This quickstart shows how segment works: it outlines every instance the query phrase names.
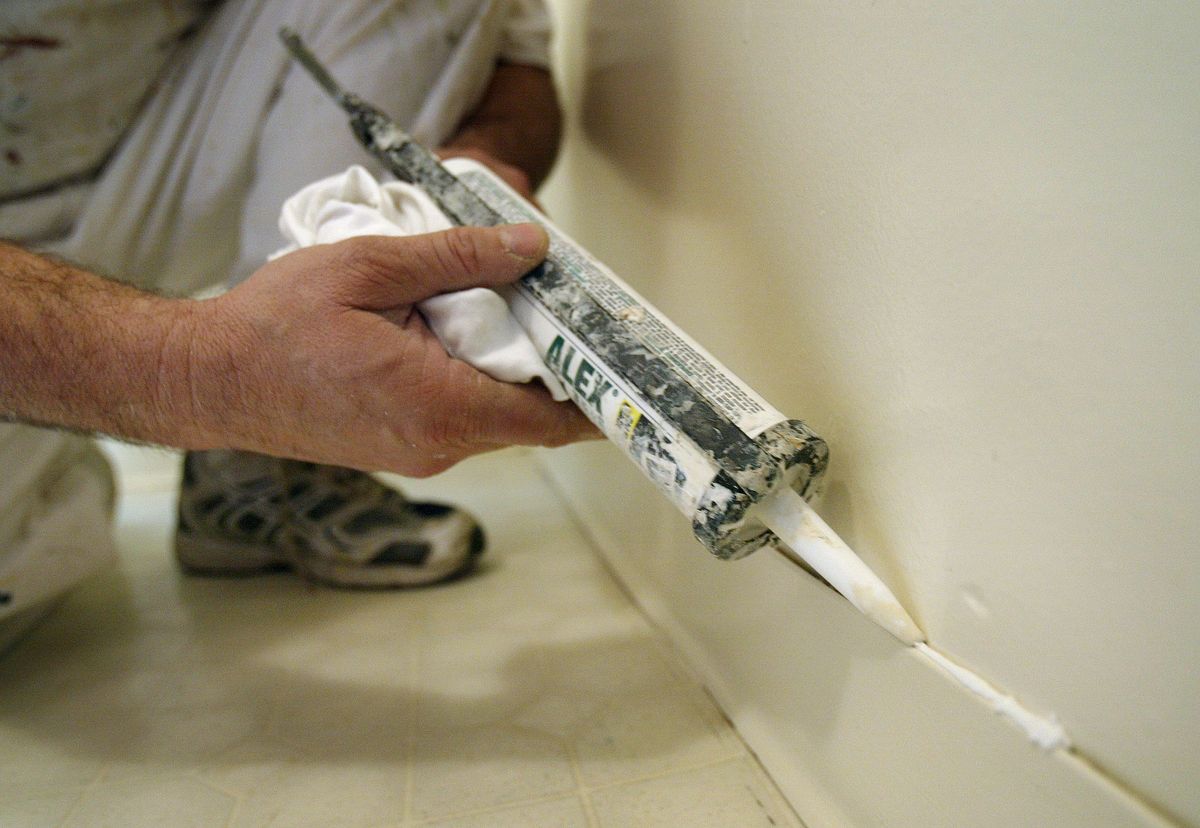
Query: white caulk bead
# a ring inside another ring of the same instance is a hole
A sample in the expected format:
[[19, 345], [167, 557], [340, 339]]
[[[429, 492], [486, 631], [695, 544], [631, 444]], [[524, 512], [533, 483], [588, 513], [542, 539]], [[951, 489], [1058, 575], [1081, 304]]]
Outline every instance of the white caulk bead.
[[1007, 719], [1023, 731], [1034, 744], [1046, 751], [1070, 747], [1070, 741], [1064, 728], [1055, 715], [1044, 716], [1032, 712], [1011, 695], [1003, 692], [973, 671], [952, 661], [948, 657], [924, 643], [918, 643], [915, 648], [928, 658], [960, 685], [984, 701], [993, 711]]

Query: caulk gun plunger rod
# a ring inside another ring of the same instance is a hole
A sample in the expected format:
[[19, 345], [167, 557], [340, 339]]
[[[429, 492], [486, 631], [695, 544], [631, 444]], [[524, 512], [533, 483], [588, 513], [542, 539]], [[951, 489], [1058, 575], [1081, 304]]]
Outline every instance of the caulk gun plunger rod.
[[292, 56], [339, 105], [349, 113], [354, 114], [356, 107], [357, 99], [343, 90], [337, 82], [307, 47], [297, 33], [288, 27], [282, 27], [279, 31], [279, 36]]
[[[411, 137], [382, 112], [352, 93], [345, 91], [305, 45], [299, 35], [287, 27], [279, 29], [279, 36], [293, 57], [350, 117], [351, 129], [365, 147], [388, 163], [388, 159], [383, 156], [387, 151], [411, 143]], [[405, 170], [392, 167], [392, 171], [402, 180], [411, 181]]]

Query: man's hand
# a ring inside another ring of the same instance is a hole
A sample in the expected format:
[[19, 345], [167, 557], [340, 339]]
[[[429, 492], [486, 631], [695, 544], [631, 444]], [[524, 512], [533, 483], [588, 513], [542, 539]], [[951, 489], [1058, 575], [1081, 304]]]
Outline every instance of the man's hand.
[[512, 444], [553, 446], [600, 435], [571, 403], [556, 403], [542, 386], [500, 383], [447, 355], [413, 305], [435, 294], [476, 286], [495, 286], [515, 281], [543, 258], [549, 241], [536, 224], [497, 228], [457, 228], [440, 233], [402, 238], [364, 237], [303, 249], [265, 265], [243, 284], [220, 298], [201, 301], [166, 299], [100, 277], [64, 263], [0, 242], [0, 416], [190, 449], [234, 448], [370, 470], [384, 469], [414, 476], [434, 474], [473, 454]]
[[366, 469], [384, 469], [415, 477], [437, 473], [471, 455], [513, 444], [556, 446], [599, 434], [571, 403], [555, 403], [542, 386], [503, 384], [448, 356], [413, 305], [436, 294], [478, 286], [493, 287], [515, 281], [544, 258], [549, 241], [535, 224], [497, 228], [462, 228], [408, 238], [364, 237], [300, 250], [268, 264], [228, 294], [198, 305], [188, 319], [189, 396], [193, 415], [207, 436], [201, 442]]

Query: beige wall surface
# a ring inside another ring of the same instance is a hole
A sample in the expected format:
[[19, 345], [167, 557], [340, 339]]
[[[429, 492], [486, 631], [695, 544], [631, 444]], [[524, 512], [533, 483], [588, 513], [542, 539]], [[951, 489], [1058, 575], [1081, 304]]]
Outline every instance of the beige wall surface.
[[1200, 825], [1200, 440], [1200, 5], [1192, 3], [718, 3], [675, 0], [560, 0], [562, 85], [573, 116], [567, 150], [544, 200], [559, 223], [776, 406], [806, 421], [829, 442], [833, 459], [820, 511], [896, 592], [937, 646], [1038, 712], [1060, 718], [1076, 749], [1048, 754], [771, 551], [731, 565], [709, 560], [686, 526], [610, 445], [588, 446], [549, 457], [553, 474], [644, 605], [671, 631], [799, 808], [816, 825], [1148, 825], [1157, 815]]

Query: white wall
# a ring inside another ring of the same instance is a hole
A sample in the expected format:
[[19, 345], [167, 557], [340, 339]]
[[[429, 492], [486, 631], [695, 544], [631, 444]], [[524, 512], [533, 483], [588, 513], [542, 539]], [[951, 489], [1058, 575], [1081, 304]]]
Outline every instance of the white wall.
[[564, 89], [574, 116], [567, 152], [544, 199], [559, 222], [779, 408], [806, 421], [831, 444], [832, 462], [822, 513], [901, 597], [935, 644], [1039, 712], [1058, 714], [1077, 748], [1072, 754], [1042, 754], [1005, 723], [770, 551], [733, 565], [713, 562], [614, 448], [597, 445], [554, 454], [551, 469], [639, 598], [678, 640], [800, 809], [815, 824], [943, 825], [1142, 824], [1154, 820], [1139, 802], [1184, 823], [1200, 824], [1200, 479], [1200, 5], [1193, 3], [719, 3], [676, 0], [560, 0]]

